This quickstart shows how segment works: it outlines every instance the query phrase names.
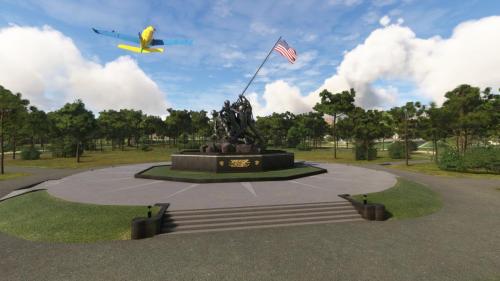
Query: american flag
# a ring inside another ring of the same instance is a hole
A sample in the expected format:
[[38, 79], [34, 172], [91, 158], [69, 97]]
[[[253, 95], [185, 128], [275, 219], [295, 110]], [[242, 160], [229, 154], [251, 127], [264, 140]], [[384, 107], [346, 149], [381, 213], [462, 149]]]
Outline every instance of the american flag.
[[275, 44], [274, 50], [275, 50], [288, 59], [290, 63], [294, 63], [297, 57], [297, 53], [296, 53], [295, 49], [294, 49], [290, 47], [289, 46], [285, 40], [280, 39], [276, 45]]

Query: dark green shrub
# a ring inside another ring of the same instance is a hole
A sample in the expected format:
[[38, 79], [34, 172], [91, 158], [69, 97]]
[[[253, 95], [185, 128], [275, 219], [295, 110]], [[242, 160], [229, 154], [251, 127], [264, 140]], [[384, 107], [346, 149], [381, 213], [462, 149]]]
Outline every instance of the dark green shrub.
[[310, 146], [309, 146], [306, 144], [302, 142], [296, 145], [296, 149], [303, 151], [307, 151], [311, 150]]
[[41, 152], [40, 151], [33, 147], [26, 147], [28, 148], [23, 148], [21, 152], [21, 159], [24, 160], [36, 160], [40, 159]]
[[151, 151], [152, 151], [152, 147], [147, 144], [144, 144], [144, 142], [141, 146], [141, 150], [146, 152]]
[[296, 147], [300, 144], [302, 137], [300, 130], [296, 127], [292, 127], [288, 130], [287, 135], [287, 146], [290, 147]]
[[[408, 146], [409, 152], [417, 151], [418, 149], [418, 144], [414, 141], [409, 140], [408, 142]], [[404, 146], [404, 141], [403, 144]]]
[[179, 136], [178, 141], [180, 144], [184, 144], [184, 145], [188, 144], [189, 140], [189, 138], [188, 134], [184, 133], [183, 133]]
[[373, 160], [377, 158], [377, 151], [373, 142], [366, 144], [367, 143], [357, 142], [356, 143], [353, 149], [355, 154], [355, 159], [358, 160]]
[[500, 169], [500, 148], [490, 147], [479, 147], [473, 148], [467, 150], [463, 158], [465, 168], [468, 170], [485, 170], [489, 172], [494, 172], [498, 173], [498, 169]]
[[3, 148], [4, 151], [12, 151], [13, 149], [13, 148], [12, 144], [5, 142]]
[[476, 148], [472, 148], [466, 151], [464, 155], [460, 155], [457, 150], [449, 148], [442, 153], [438, 164], [440, 169], [467, 172], [481, 172], [500, 173], [500, 147], [478, 147]]
[[[405, 142], [403, 141], [395, 141], [390, 145], [388, 149], [390, 158], [395, 159], [404, 159], [406, 158], [405, 153]], [[418, 146], [416, 142], [412, 141], [408, 141], [408, 149], [410, 153], [414, 151], [418, 150]], [[409, 158], [411, 158], [410, 155], [409, 153]]]
[[[60, 140], [54, 140], [50, 149], [52, 153], [53, 157], [62, 158], [60, 157], [65, 158], [76, 157], [76, 153], [77, 147], [76, 143], [68, 139], [64, 139]], [[79, 152], [80, 156], [83, 155], [84, 151], [84, 145], [79, 144], [81, 145], [80, 146]]]
[[464, 163], [463, 158], [456, 149], [449, 148], [442, 152], [438, 163], [439, 168], [445, 170], [461, 171], [465, 171], [465, 167]]
[[199, 149], [200, 145], [199, 143], [193, 142], [189, 142], [185, 143], [182, 144], [182, 142], [179, 147], [183, 149]]
[[389, 155], [391, 159], [404, 159], [405, 157], [405, 146], [403, 142], [397, 141], [390, 145], [388, 149]]

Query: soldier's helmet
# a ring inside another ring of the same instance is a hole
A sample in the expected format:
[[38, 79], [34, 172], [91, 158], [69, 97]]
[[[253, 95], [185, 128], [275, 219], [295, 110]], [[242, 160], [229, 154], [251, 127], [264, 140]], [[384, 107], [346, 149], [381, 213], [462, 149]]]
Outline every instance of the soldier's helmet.
[[225, 100], [224, 105], [225, 106], [229, 106], [230, 105], [230, 101], [229, 100]]

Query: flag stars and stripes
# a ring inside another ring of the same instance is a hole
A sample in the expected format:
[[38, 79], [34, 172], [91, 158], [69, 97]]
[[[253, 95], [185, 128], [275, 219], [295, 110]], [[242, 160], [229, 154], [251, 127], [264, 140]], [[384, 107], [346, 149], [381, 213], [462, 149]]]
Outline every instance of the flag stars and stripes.
[[289, 46], [285, 40], [280, 39], [275, 46], [274, 49], [286, 58], [287, 58], [289, 62], [293, 64], [297, 58], [297, 54], [295, 50]]

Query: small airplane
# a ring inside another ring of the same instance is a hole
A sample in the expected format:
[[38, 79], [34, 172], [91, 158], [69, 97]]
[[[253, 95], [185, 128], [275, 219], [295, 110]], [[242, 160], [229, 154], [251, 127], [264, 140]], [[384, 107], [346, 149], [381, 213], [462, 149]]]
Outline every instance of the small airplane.
[[102, 35], [116, 38], [131, 42], [138, 43], [140, 46], [134, 46], [123, 44], [119, 44], [118, 47], [119, 48], [138, 53], [145, 53], [162, 52], [165, 50], [162, 48], [153, 48], [149, 46], [172, 45], [191, 45], [192, 42], [190, 40], [180, 39], [171, 39], [164, 42], [164, 40], [158, 39], [153, 38], [153, 35], [156, 30], [153, 26], [147, 26], [143, 31], [138, 33], [138, 36], [134, 36], [121, 34], [115, 31], [107, 31], [99, 30], [92, 28], [95, 33]]

